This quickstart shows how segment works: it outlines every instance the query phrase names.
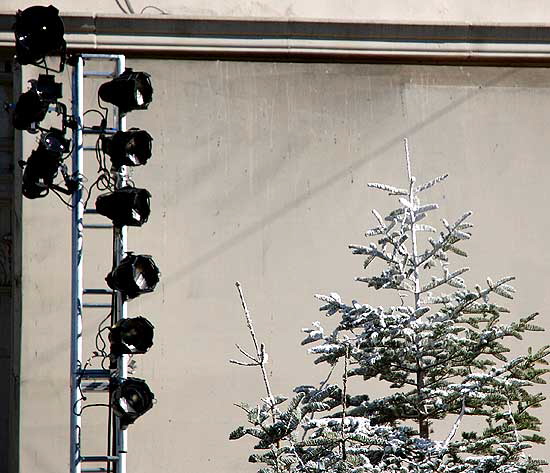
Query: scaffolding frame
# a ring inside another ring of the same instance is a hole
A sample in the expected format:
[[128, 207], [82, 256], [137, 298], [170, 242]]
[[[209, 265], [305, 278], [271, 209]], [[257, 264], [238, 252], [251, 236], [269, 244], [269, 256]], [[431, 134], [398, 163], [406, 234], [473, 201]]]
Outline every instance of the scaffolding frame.
[[[71, 251], [72, 255], [71, 286], [71, 345], [70, 370], [70, 473], [84, 473], [103, 472], [126, 473], [127, 439], [127, 431], [121, 428], [120, 419], [111, 413], [108, 421], [113, 427], [113, 455], [82, 455], [81, 442], [83, 428], [82, 421], [83, 398], [82, 393], [86, 391], [103, 391], [110, 396], [109, 386], [113, 382], [120, 382], [128, 377], [128, 354], [117, 357], [115, 370], [87, 369], [83, 364], [83, 308], [110, 308], [113, 323], [127, 317], [127, 305], [120, 292], [107, 289], [85, 288], [83, 279], [84, 257], [84, 229], [113, 228], [113, 267], [119, 264], [127, 250], [127, 228], [108, 225], [84, 224], [84, 215], [98, 213], [94, 210], [85, 210], [82, 186], [77, 190], [72, 196], [72, 218]], [[80, 54], [75, 60], [72, 75], [72, 113], [78, 125], [73, 131], [72, 173], [79, 179], [84, 175], [84, 153], [96, 148], [84, 147], [84, 134], [114, 133], [118, 131], [126, 131], [126, 118], [116, 114], [115, 127], [102, 130], [84, 127], [84, 78], [89, 77], [101, 77], [110, 78], [120, 75], [125, 69], [125, 56], [110, 54]], [[113, 72], [91, 71], [84, 71], [86, 62], [103, 61], [114, 62]], [[116, 190], [122, 187], [127, 183], [127, 169], [123, 167], [112, 172]], [[111, 304], [84, 303], [85, 294], [94, 295], [106, 295], [111, 297]], [[84, 463], [106, 463], [105, 467], [82, 468]]]

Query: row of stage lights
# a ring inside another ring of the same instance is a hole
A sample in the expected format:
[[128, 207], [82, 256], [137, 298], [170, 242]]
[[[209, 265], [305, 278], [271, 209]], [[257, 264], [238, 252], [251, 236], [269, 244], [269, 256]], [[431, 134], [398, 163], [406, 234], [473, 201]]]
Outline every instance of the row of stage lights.
[[[56, 82], [46, 63], [46, 56], [60, 56], [58, 72], [62, 72], [66, 63], [73, 66], [75, 56], [67, 56], [63, 22], [57, 9], [52, 5], [30, 7], [17, 13], [14, 27], [16, 43], [16, 60], [21, 66], [30, 64], [46, 69], [46, 73], [31, 81], [29, 90], [22, 94], [15, 105], [6, 107], [11, 111], [13, 126], [17, 129], [41, 134], [38, 146], [30, 155], [26, 162], [19, 162], [23, 169], [22, 194], [29, 199], [46, 197], [51, 189], [69, 196], [82, 187], [83, 175], [69, 175], [64, 161], [71, 155], [71, 141], [65, 133], [83, 126], [75, 117], [69, 115], [66, 106], [59, 101], [62, 97], [62, 84]], [[88, 195], [99, 182], [104, 182], [103, 189], [110, 191], [97, 197], [95, 205], [98, 213], [109, 218], [115, 227], [144, 225], [150, 214], [150, 192], [129, 185], [116, 189], [109, 173], [99, 158], [101, 176], [88, 190]], [[152, 138], [146, 131], [134, 128], [109, 135], [105, 133], [107, 118], [107, 111], [102, 116], [100, 132], [96, 146], [97, 154], [110, 157], [112, 171], [119, 172], [123, 166], [144, 166], [152, 154]], [[106, 277], [107, 286], [121, 294], [125, 301], [154, 290], [161, 274], [151, 256], [134, 254], [129, 252]], [[130, 111], [147, 109], [152, 100], [153, 90], [149, 74], [126, 69], [123, 73], [99, 87], [98, 98], [117, 107], [122, 116]], [[110, 384], [110, 406], [121, 421], [121, 427], [125, 428], [153, 406], [154, 396], [144, 380], [130, 377], [119, 381], [113, 378]], [[127, 354], [144, 354], [153, 346], [154, 327], [146, 318], [139, 316], [120, 320], [109, 327], [109, 334], [111, 367], [115, 367], [117, 357]], [[51, 110], [61, 117], [61, 128], [44, 129], [39, 125]], [[60, 172], [64, 182], [55, 182]]]

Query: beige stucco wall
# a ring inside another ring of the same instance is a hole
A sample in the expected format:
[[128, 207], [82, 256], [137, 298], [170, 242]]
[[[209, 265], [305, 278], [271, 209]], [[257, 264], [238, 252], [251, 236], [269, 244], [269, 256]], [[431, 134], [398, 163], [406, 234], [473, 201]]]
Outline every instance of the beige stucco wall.
[[[327, 0], [323, 1], [299, 0], [276, 1], [270, 0], [215, 0], [208, 2], [196, 0], [160, 0], [153, 2], [146, 0], [128, 0], [136, 15], [148, 6], [154, 6], [171, 15], [300, 18], [362, 19], [373, 20], [497, 22], [515, 23], [519, 22], [546, 23], [550, 21], [550, 6], [539, 0], [489, 0], [482, 2], [475, 0], [454, 1], [450, 0], [429, 0], [421, 2], [410, 0], [365, 1], [361, 2], [349, 0]], [[122, 9], [118, 6], [116, 0], [99, 0], [92, 3], [82, 0], [59, 0], [54, 3], [62, 12], [121, 13]], [[53, 2], [42, 0], [22, 2], [18, 0], [4, 0], [0, 9], [8, 11], [36, 4], [48, 5]], [[148, 8], [145, 13], [154, 14], [159, 12], [153, 8]], [[127, 4], [122, 0], [119, 2], [127, 12]]]
[[[486, 68], [382, 65], [271, 63], [167, 60], [130, 60], [129, 65], [152, 72], [156, 91], [150, 111], [129, 113], [127, 125], [145, 128], [154, 136], [154, 156], [147, 166], [134, 171], [136, 185], [148, 188], [153, 195], [153, 212], [149, 224], [129, 231], [129, 249], [154, 255], [164, 277], [156, 292], [129, 303], [129, 314], [148, 316], [157, 329], [152, 352], [138, 358], [136, 375], [147, 380], [158, 399], [156, 407], [129, 429], [129, 472], [142, 473], [153, 471], [201, 471], [205, 473], [256, 471], [246, 461], [251, 443], [227, 441], [228, 432], [244, 420], [233, 402], [255, 401], [262, 392], [259, 373], [227, 364], [236, 354], [234, 343], [249, 344], [234, 283], [235, 279], [243, 284], [259, 335], [269, 349], [274, 391], [284, 394], [299, 383], [317, 383], [325, 374], [299, 344], [301, 328], [320, 318], [312, 293], [333, 291], [375, 306], [388, 299], [352, 279], [361, 273], [362, 258], [350, 255], [346, 244], [364, 242], [363, 231], [374, 223], [370, 208], [388, 209], [387, 200], [365, 187], [370, 180], [404, 184], [402, 137], [409, 137], [416, 175], [424, 180], [449, 171], [449, 184], [428, 194], [443, 205], [439, 216], [457, 217], [463, 210], [474, 209], [475, 236], [466, 246], [471, 256], [469, 282], [483, 282], [486, 276], [517, 275], [518, 296], [512, 307], [516, 316], [540, 309], [543, 324], [550, 328], [547, 309], [550, 304], [547, 241], [550, 224], [544, 216], [550, 204], [548, 119], [550, 71], [543, 69]], [[45, 199], [23, 202], [23, 330], [21, 384], [21, 472], [57, 473], [68, 468], [69, 391], [70, 214], [53, 195]], [[111, 263], [109, 234], [86, 240], [87, 287], [100, 285]], [[92, 427], [83, 445], [83, 454], [97, 454], [104, 445], [104, 408], [89, 408], [83, 421]], [[85, 330], [91, 338], [104, 312], [85, 312]], [[91, 181], [97, 165], [90, 154], [85, 165]], [[531, 338], [535, 346], [545, 343], [546, 334]], [[26, 154], [34, 147], [33, 138], [26, 136]], [[97, 83], [93, 83], [87, 95], [90, 105]], [[90, 396], [90, 401], [102, 402], [99, 396]]]

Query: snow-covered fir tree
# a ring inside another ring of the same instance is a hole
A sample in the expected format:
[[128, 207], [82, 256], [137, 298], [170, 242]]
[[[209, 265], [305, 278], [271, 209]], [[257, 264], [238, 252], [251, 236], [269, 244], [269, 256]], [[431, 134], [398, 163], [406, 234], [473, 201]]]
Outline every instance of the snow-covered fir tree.
[[[250, 436], [255, 438], [254, 452], [248, 461], [260, 464], [260, 473], [305, 472], [375, 472], [516, 473], [540, 472], [545, 460], [531, 458], [528, 450], [533, 444], [545, 442], [539, 434], [540, 420], [531, 412], [545, 399], [533, 386], [544, 382], [549, 345], [509, 359], [507, 341], [512, 338], [521, 339], [526, 332], [543, 330], [532, 322], [538, 314], [531, 314], [510, 323], [502, 323], [501, 315], [510, 311], [500, 303], [513, 297], [512, 276], [467, 288], [462, 277], [468, 267], [453, 268], [455, 260], [467, 257], [460, 244], [471, 237], [470, 211], [451, 222], [443, 219], [440, 231], [428, 223], [438, 204], [421, 202], [422, 192], [446, 180], [446, 174], [419, 186], [412, 174], [407, 145], [405, 141], [408, 187], [400, 188], [372, 182], [368, 186], [398, 199], [399, 206], [384, 217], [373, 209], [376, 225], [365, 233], [371, 243], [349, 246], [353, 254], [364, 256], [364, 267], [367, 272], [376, 260], [382, 261], [384, 269], [379, 273], [355, 278], [373, 289], [395, 291], [399, 305], [389, 307], [373, 306], [356, 301], [343, 302], [338, 294], [317, 295], [327, 316], [338, 316], [336, 328], [328, 334], [318, 321], [304, 331], [308, 334], [302, 344], [314, 344], [308, 351], [316, 355], [315, 364], [327, 364], [331, 373], [338, 364], [343, 372], [343, 378], [333, 385], [329, 377], [318, 387], [307, 385], [296, 387], [292, 398], [273, 396], [265, 368], [266, 356], [264, 346], [258, 343], [240, 287], [239, 291], [256, 351], [253, 356], [238, 347], [249, 360], [244, 365], [261, 367], [267, 396], [256, 405], [239, 404], [246, 413], [248, 424], [239, 427], [230, 434], [230, 440]], [[388, 395], [372, 399], [368, 393], [350, 394], [348, 382], [351, 376], [386, 384]], [[444, 431], [432, 430], [432, 421], [447, 419], [452, 426]], [[476, 417], [476, 422], [464, 422], [468, 417]]]

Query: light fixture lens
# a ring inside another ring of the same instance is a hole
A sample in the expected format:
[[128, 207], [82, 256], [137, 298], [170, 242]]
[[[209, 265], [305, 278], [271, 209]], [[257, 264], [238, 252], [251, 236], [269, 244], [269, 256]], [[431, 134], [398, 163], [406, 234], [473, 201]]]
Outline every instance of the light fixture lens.
[[136, 128], [132, 128], [125, 132], [119, 131], [111, 136], [104, 137], [102, 141], [102, 148], [104, 152], [110, 156], [113, 167], [118, 168], [122, 166], [134, 166], [145, 165], [152, 155], [152, 143], [153, 139], [147, 131]]
[[62, 130], [52, 128], [43, 134], [41, 138], [41, 142], [47, 150], [57, 154], [62, 155], [68, 153], [70, 149], [71, 140], [66, 138]]
[[139, 317], [122, 319], [110, 328], [109, 338], [111, 346], [111, 355], [116, 356], [124, 354], [144, 354], [153, 346], [154, 327], [145, 317], [137, 316]]
[[114, 290], [120, 291], [125, 299], [132, 299], [142, 294], [153, 291], [160, 279], [160, 272], [150, 255], [137, 255], [130, 253], [106, 276], [106, 281], [109, 287]]
[[136, 378], [130, 377], [118, 383], [114, 383], [111, 388], [111, 406], [115, 415], [120, 418], [121, 425], [121, 429], [125, 429], [137, 419], [153, 407], [154, 395], [144, 380]]

